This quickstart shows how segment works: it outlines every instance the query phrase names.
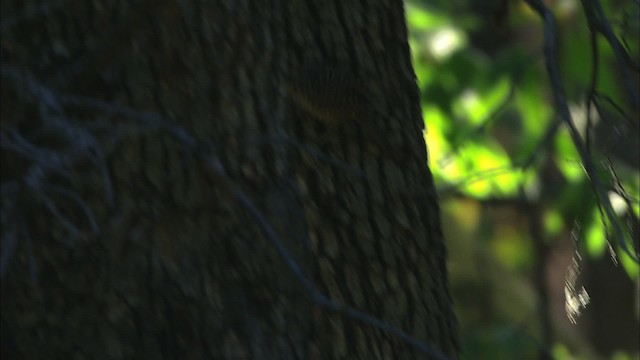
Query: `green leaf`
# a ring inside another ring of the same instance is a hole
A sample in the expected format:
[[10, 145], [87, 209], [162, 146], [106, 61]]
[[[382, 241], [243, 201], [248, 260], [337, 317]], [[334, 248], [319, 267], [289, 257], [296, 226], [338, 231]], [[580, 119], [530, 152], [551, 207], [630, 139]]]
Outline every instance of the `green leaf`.
[[447, 25], [449, 22], [449, 18], [445, 15], [439, 14], [411, 4], [406, 5], [407, 22], [412, 31], [428, 30], [433, 29]]

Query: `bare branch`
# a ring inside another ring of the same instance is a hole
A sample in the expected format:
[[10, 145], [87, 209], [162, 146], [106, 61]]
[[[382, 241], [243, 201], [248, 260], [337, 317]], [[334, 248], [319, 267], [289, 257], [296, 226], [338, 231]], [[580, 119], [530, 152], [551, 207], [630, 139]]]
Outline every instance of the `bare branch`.
[[623, 110], [622, 106], [618, 104], [610, 97], [606, 95], [595, 92], [594, 95], [593, 102], [598, 112], [601, 117], [605, 118], [603, 110], [602, 105], [598, 99], [602, 99], [603, 100], [610, 105], [627, 121], [628, 125], [638, 130], [638, 125], [636, 121], [633, 121], [631, 117]]
[[[40, 197], [41, 200], [50, 212], [69, 232], [74, 240], [75, 239], [79, 238], [82, 232], [73, 222], [65, 217], [55, 204], [50, 197], [43, 193]], [[67, 240], [67, 245], [69, 245], [73, 242]]]
[[[19, 94], [38, 102], [42, 119], [55, 128], [63, 127], [69, 132], [64, 136], [81, 137], [81, 142], [72, 149], [91, 149], [96, 152], [88, 158], [102, 170], [104, 178], [108, 178], [104, 172], [102, 153], [97, 145], [97, 141], [88, 130], [75, 126], [67, 127], [66, 118], [61, 116], [65, 107], [90, 109], [113, 115], [118, 115], [131, 119], [144, 126], [144, 130], [160, 130], [169, 133], [203, 160], [216, 174], [231, 183], [220, 160], [207, 151], [216, 146], [200, 142], [184, 128], [158, 115], [134, 110], [120, 105], [96, 99], [72, 95], [59, 95], [37, 81], [32, 75], [15, 67], [3, 65], [0, 74], [11, 81]], [[27, 176], [26, 181], [31, 188], [36, 189], [40, 199], [49, 211], [70, 233], [74, 237], [80, 236], [83, 232], [62, 213], [47, 193], [51, 192], [72, 199], [87, 218], [93, 230], [97, 232], [99, 228], [91, 210], [79, 196], [68, 189], [46, 183], [44, 179], [48, 171], [65, 172], [61, 170], [73, 165], [76, 159], [73, 155], [61, 153], [37, 147], [13, 129], [4, 129], [0, 134], [3, 148], [13, 151], [34, 162]], [[234, 188], [234, 195], [237, 201], [248, 210], [262, 231], [276, 249], [288, 268], [303, 287], [313, 303], [320, 307], [375, 327], [396, 337], [423, 353], [439, 360], [448, 359], [442, 352], [399, 329], [369, 314], [335, 302], [324, 296], [303, 272], [281, 241], [278, 235], [252, 201], [240, 190]], [[361, 176], [366, 176], [363, 172], [328, 156], [312, 148], [283, 137], [272, 138], [293, 145], [340, 169]], [[11, 253], [3, 251], [2, 266], [3, 272], [8, 263], [4, 257], [10, 257]], [[2, 246], [16, 245], [15, 241], [5, 241]], [[8, 191], [12, 184], [5, 184], [3, 191]], [[18, 233], [14, 232], [15, 236], [9, 240], [17, 238]]]
[[18, 241], [18, 234], [15, 228], [9, 228], [4, 231], [1, 249], [0, 260], [0, 278], [3, 278], [13, 257], [13, 255], [16, 249]]
[[382, 331], [386, 332], [401, 339], [406, 343], [423, 353], [428, 355], [437, 360], [447, 360], [448, 358], [442, 352], [396, 327], [373, 316], [345, 305], [340, 304], [328, 298], [320, 292], [309, 278], [304, 273], [281, 241], [279, 237], [262, 214], [248, 197], [237, 188], [234, 192], [236, 198], [251, 214], [267, 238], [274, 246], [286, 265], [306, 291], [312, 302], [318, 306], [327, 310], [341, 314], [353, 319], [375, 327]]
[[568, 129], [573, 142], [577, 150], [586, 173], [591, 183], [594, 193], [604, 208], [604, 211], [609, 219], [613, 227], [615, 235], [621, 248], [635, 260], [638, 261], [639, 257], [635, 248], [635, 255], [630, 250], [618, 220], [608, 197], [597, 173], [594, 162], [587, 150], [574, 123], [567, 103], [556, 60], [557, 50], [555, 42], [555, 21], [552, 13], [541, 0], [525, 0], [542, 18], [544, 25], [544, 37], [545, 41], [544, 50], [547, 70], [551, 82], [555, 103], [556, 110]]
[[193, 149], [199, 146], [199, 141], [186, 130], [173, 122], [159, 115], [151, 113], [136, 110], [110, 102], [92, 98], [73, 95], [59, 95], [60, 102], [66, 106], [70, 106], [78, 108], [86, 108], [100, 111], [107, 114], [118, 115], [137, 121], [141, 124], [147, 126], [146, 130], [164, 130], [179, 140], [186, 145]]
[[22, 22], [28, 21], [34, 19], [38, 17], [44, 16], [52, 10], [56, 8], [60, 7], [66, 3], [66, 0], [61, 0], [59, 1], [53, 1], [32, 6], [23, 11], [21, 14], [17, 14], [0, 20], [0, 30], [5, 31], [12, 27], [17, 25]]
[[[627, 59], [631, 58], [622, 45], [614, 33], [599, 0], [581, 0], [585, 13], [591, 29], [597, 31], [602, 34], [610, 45], [613, 51], [619, 67], [622, 72], [622, 80], [628, 92], [631, 102], [636, 110], [640, 110], [640, 96], [638, 93], [637, 87], [633, 85], [632, 81], [633, 77], [630, 72]], [[540, 0], [526, 0], [530, 5], [532, 1], [541, 3]]]
[[100, 230], [97, 222], [91, 210], [83, 199], [77, 194], [69, 190], [59, 186], [53, 185], [44, 185], [43, 189], [50, 191], [50, 192], [59, 194], [72, 200], [82, 209], [83, 213], [86, 217], [89, 222], [94, 233], [98, 234]]

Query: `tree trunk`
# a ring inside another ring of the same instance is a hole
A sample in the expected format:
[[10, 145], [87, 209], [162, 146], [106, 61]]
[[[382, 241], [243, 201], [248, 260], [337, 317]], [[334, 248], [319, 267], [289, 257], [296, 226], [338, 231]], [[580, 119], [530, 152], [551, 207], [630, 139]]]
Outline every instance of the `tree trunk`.
[[[2, 0], [2, 297], [2, 359], [399, 359], [456, 357], [457, 333], [450, 300], [437, 201], [427, 165], [418, 95], [411, 64], [401, 0], [352, 1], [274, 0], [52, 2], [48, 4]], [[350, 114], [334, 117], [332, 126], [308, 106]], [[292, 77], [301, 87], [300, 94], [285, 85]], [[315, 63], [309, 76], [296, 70]]]

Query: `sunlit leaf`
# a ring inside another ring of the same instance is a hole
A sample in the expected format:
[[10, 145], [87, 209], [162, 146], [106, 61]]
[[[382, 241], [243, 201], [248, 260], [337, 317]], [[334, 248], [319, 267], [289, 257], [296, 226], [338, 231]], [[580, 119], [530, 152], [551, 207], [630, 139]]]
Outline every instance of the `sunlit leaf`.
[[546, 75], [533, 65], [522, 75], [515, 96], [515, 103], [523, 119], [524, 129], [527, 133], [533, 136], [541, 135], [546, 128], [553, 113], [553, 108], [549, 106], [548, 99], [545, 97], [547, 85], [546, 81], [541, 79], [546, 79]]
[[499, 147], [480, 144], [468, 144], [463, 148], [448, 162], [439, 175], [448, 182], [457, 186], [459, 190], [477, 198], [482, 198], [493, 194], [502, 196], [515, 193], [524, 176], [522, 171], [512, 168], [508, 157]]
[[556, 163], [567, 180], [571, 182], [577, 182], [584, 178], [584, 171], [579, 156], [570, 136], [565, 129], [561, 129], [556, 136], [555, 141], [556, 149], [557, 153], [556, 157], [557, 159]]
[[414, 31], [426, 30], [433, 29], [447, 25], [450, 21], [446, 15], [439, 14], [435, 12], [427, 10], [421, 7], [410, 4], [406, 4], [407, 21], [409, 26]]
[[545, 233], [550, 237], [551, 237], [557, 234], [562, 230], [564, 226], [564, 222], [561, 213], [554, 209], [550, 209], [544, 212], [544, 223]]
[[493, 86], [481, 93], [479, 93], [475, 90], [471, 89], [466, 90], [462, 95], [459, 101], [461, 108], [464, 112], [464, 115], [474, 124], [478, 124], [485, 120], [505, 99], [509, 92], [509, 83], [508, 79], [503, 77], [495, 82]]
[[[593, 257], [599, 257], [603, 254], [606, 249], [607, 240], [606, 239], [606, 235], [603, 227], [600, 221], [591, 221], [588, 225], [585, 230], [585, 236], [587, 253]], [[594, 220], [600, 218], [600, 214], [596, 208], [593, 218]]]
[[454, 52], [466, 45], [466, 37], [464, 33], [455, 27], [446, 26], [448, 27], [443, 27], [434, 32], [430, 37], [428, 43], [428, 49], [433, 58], [438, 61], [442, 61], [449, 57]]
[[621, 251], [619, 254], [619, 258], [622, 265], [625, 270], [631, 279], [636, 280], [640, 277], [640, 267], [637, 261], [631, 258], [627, 252]]

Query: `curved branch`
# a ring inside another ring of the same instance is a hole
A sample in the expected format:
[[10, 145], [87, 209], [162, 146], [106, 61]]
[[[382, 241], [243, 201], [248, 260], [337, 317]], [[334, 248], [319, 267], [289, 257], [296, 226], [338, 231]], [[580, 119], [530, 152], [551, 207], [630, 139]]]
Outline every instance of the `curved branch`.
[[556, 59], [557, 51], [557, 47], [555, 41], [555, 21], [552, 13], [548, 7], [540, 0], [525, 0], [527, 4], [541, 16], [544, 26], [544, 50], [546, 62], [546, 66], [552, 87], [556, 110], [558, 114], [568, 128], [570, 135], [582, 162], [583, 166], [592, 186], [594, 193], [604, 209], [605, 214], [609, 219], [613, 227], [614, 232], [619, 244], [626, 253], [638, 263], [639, 257], [635, 248], [635, 255], [630, 250], [610, 201], [605, 191], [602, 183], [597, 173], [594, 162], [587, 150], [571, 115], [567, 102]]

